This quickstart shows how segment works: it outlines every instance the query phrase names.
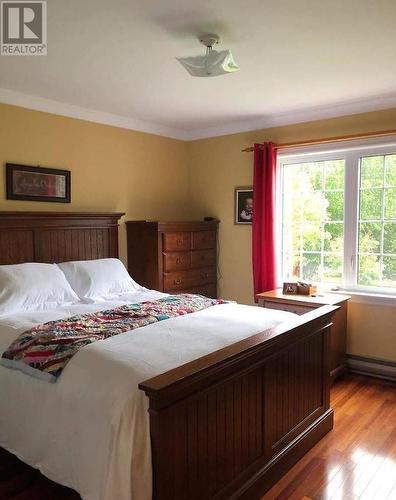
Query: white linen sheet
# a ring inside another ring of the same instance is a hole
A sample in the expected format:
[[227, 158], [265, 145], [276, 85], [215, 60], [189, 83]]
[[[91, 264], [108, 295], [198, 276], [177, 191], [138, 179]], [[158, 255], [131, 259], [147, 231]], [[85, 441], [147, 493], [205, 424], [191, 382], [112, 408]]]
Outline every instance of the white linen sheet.
[[[152, 484], [151, 454], [149, 433], [148, 398], [137, 388], [140, 382], [283, 322], [293, 321], [296, 316], [286, 312], [230, 303], [211, 307], [202, 311], [152, 324], [84, 347], [73, 357], [56, 383], [50, 383], [33, 378], [21, 372], [0, 366], [0, 445], [42, 472], [51, 479], [78, 491], [84, 500], [151, 500]], [[112, 308], [127, 303], [156, 299], [165, 295], [153, 290], [122, 295], [117, 301], [88, 304], [80, 303], [46, 311], [26, 312], [0, 319], [0, 355], [19, 334], [38, 324], [79, 314]]]

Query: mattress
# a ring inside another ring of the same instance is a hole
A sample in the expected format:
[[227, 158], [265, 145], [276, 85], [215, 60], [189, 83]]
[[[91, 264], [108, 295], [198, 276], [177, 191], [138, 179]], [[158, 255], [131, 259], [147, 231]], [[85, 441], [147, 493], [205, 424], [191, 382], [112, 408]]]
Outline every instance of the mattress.
[[[85, 500], [150, 500], [152, 495], [152, 476], [148, 408], [148, 398], [137, 388], [140, 382], [279, 324], [295, 320], [296, 316], [290, 313], [233, 303], [212, 306], [202, 311], [152, 324], [84, 347], [73, 357], [56, 383], [50, 383], [33, 378], [21, 372], [0, 366], [0, 446], [10, 451], [54, 481], [75, 489]], [[4, 351], [19, 334], [38, 324], [75, 315], [107, 309], [128, 303], [160, 298], [165, 295], [154, 291], [142, 291], [131, 294], [126, 294], [113, 301], [88, 304], [80, 303], [46, 311], [26, 312], [0, 319], [0, 354]]]

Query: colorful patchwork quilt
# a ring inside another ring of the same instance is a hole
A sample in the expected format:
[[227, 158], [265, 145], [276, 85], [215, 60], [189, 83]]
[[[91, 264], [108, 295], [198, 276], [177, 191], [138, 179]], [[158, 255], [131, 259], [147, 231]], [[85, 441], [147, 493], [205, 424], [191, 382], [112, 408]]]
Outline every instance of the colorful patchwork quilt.
[[37, 326], [21, 334], [3, 354], [0, 363], [7, 367], [17, 369], [38, 378], [53, 382], [57, 380], [72, 357], [83, 347], [94, 342], [107, 339], [113, 336], [144, 326], [171, 318], [196, 312], [212, 306], [225, 303], [222, 299], [210, 299], [202, 296], [189, 294], [180, 294], [166, 297], [158, 300], [126, 305], [113, 309], [88, 314], [78, 315], [65, 319], [53, 321]]

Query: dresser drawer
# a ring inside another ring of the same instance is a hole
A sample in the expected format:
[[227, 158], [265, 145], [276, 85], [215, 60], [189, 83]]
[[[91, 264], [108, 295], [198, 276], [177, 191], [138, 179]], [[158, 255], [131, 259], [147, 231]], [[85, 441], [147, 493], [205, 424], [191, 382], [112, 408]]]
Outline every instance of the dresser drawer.
[[164, 272], [184, 270], [191, 268], [191, 252], [188, 251], [184, 252], [169, 252], [163, 254], [163, 264]]
[[216, 264], [216, 249], [210, 249], [208, 250], [196, 250], [191, 253], [191, 267], [195, 268], [212, 266]]
[[198, 231], [193, 233], [192, 240], [192, 249], [202, 249], [215, 248], [216, 244], [216, 231]]
[[217, 289], [216, 284], [206, 284], [208, 285], [203, 285], [198, 287], [194, 287], [189, 289], [183, 290], [177, 293], [188, 293], [202, 295], [211, 298], [217, 298]]
[[186, 289], [205, 284], [216, 282], [216, 267], [209, 267], [211, 268], [194, 269], [183, 271], [168, 273], [164, 273], [164, 291], [168, 292], [169, 291]]
[[313, 310], [316, 307], [311, 307], [304, 305], [294, 304], [290, 304], [265, 300], [263, 304], [265, 308], [280, 310], [281, 310], [294, 313], [300, 315], [304, 314]]
[[174, 251], [191, 250], [191, 232], [177, 232], [175, 233], [167, 233], [163, 234], [163, 247], [165, 251]]

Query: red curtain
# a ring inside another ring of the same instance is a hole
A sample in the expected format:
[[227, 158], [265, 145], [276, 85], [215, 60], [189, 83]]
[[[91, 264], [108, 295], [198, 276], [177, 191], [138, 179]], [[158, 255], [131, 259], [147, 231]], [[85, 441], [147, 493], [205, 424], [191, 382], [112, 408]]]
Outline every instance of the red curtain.
[[276, 149], [273, 143], [254, 144], [254, 168], [253, 191], [253, 211], [252, 244], [253, 268], [254, 290], [255, 294], [276, 288], [275, 238], [275, 191], [276, 169]]

